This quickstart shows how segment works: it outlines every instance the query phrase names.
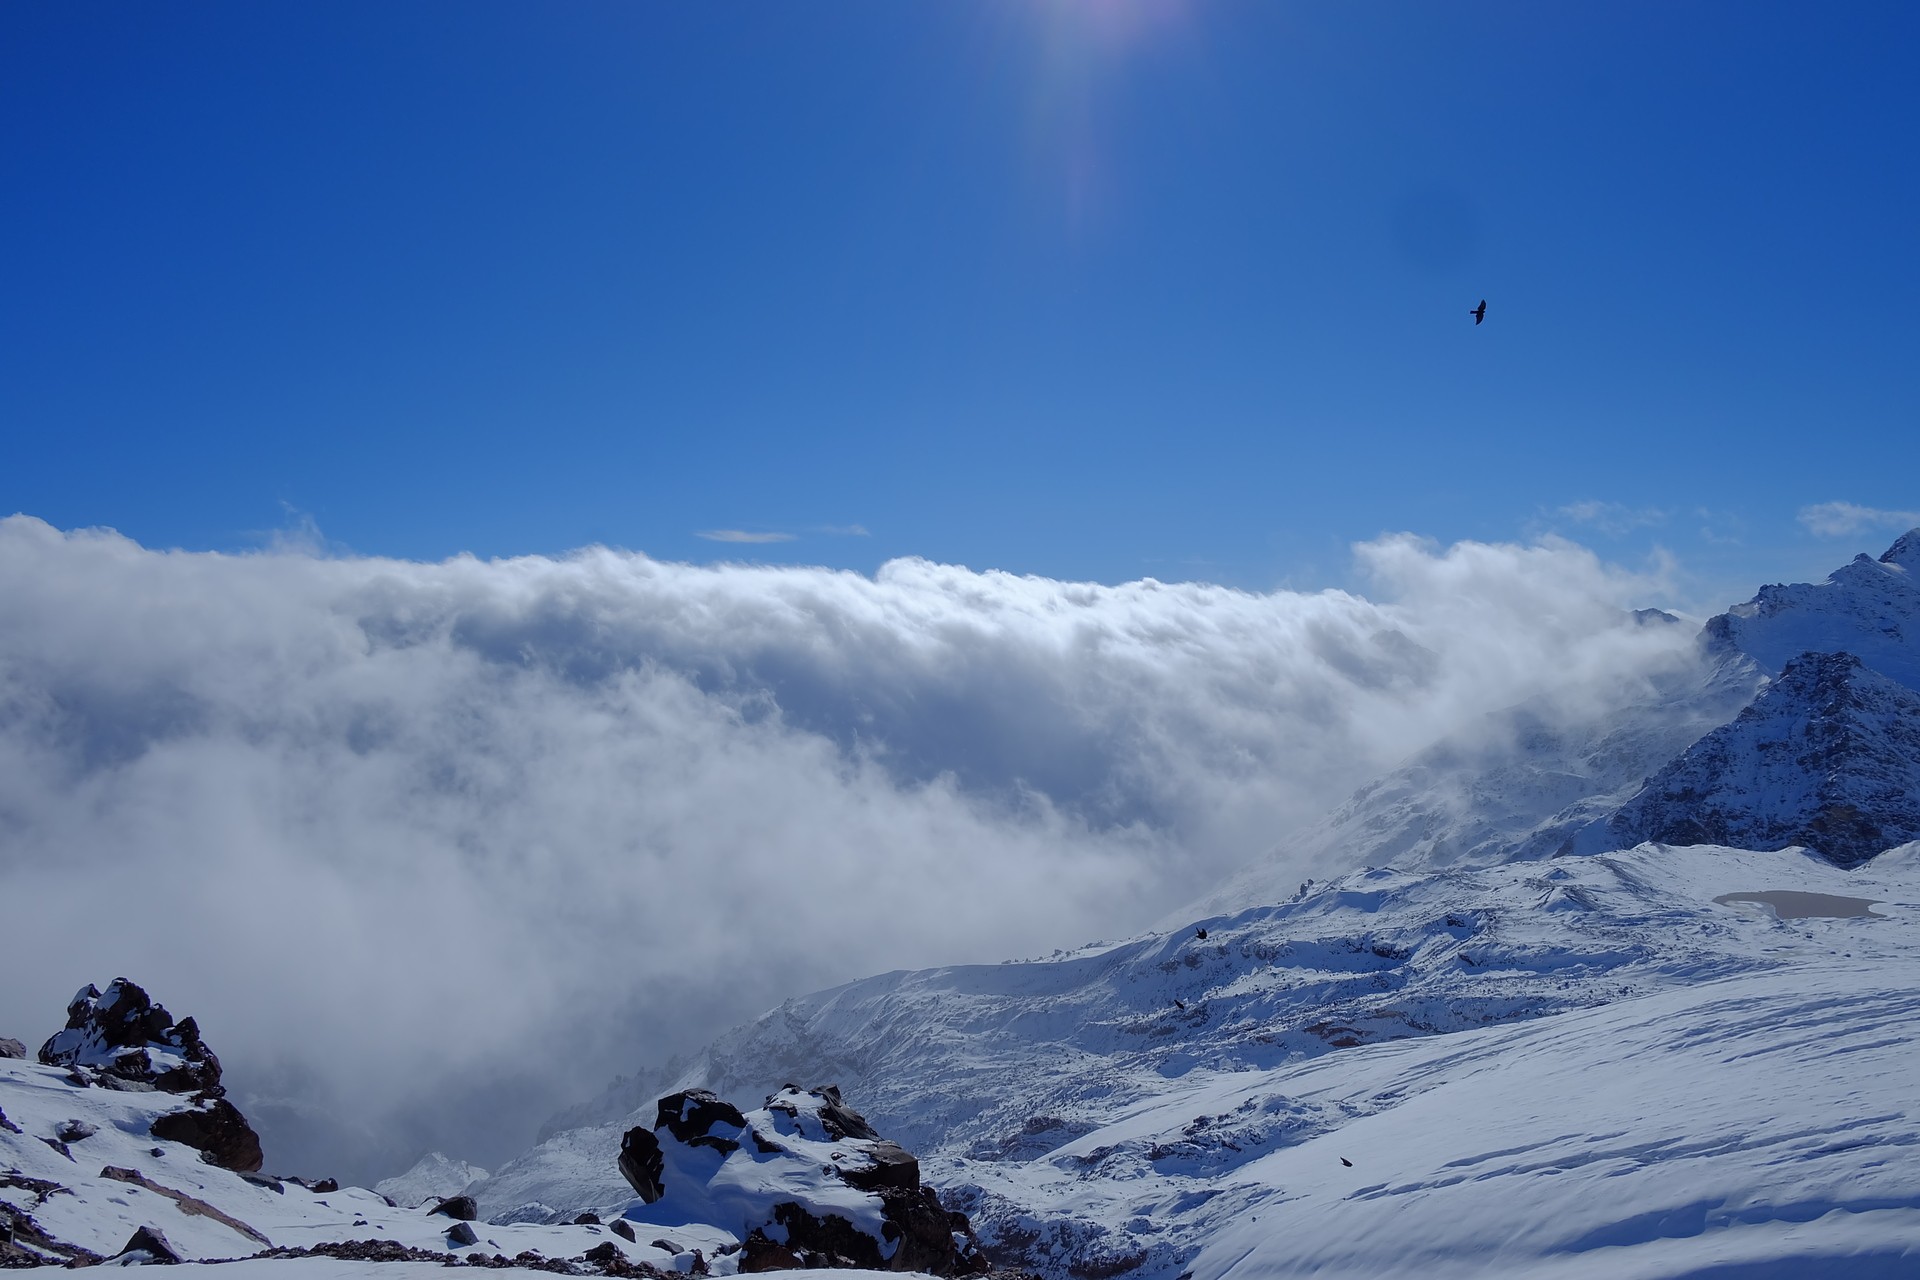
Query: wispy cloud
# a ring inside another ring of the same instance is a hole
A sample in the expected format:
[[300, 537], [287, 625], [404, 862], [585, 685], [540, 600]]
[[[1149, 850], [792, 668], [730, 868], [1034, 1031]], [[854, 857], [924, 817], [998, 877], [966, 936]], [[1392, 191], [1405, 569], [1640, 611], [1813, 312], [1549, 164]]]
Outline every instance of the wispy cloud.
[[745, 544], [761, 544], [786, 542], [795, 540], [796, 535], [786, 532], [764, 532], [729, 529], [697, 531], [697, 536], [707, 540], [726, 543]]
[[1621, 536], [1636, 529], [1664, 524], [1668, 517], [1668, 512], [1657, 508], [1634, 508], [1613, 501], [1585, 500], [1559, 507], [1555, 514], [1567, 520], [1591, 527], [1608, 536]]
[[1802, 507], [1798, 514], [1798, 521], [1815, 535], [1825, 537], [1841, 537], [1876, 531], [1903, 531], [1920, 525], [1920, 511], [1878, 509], [1844, 501], [1834, 501]]
[[818, 531], [824, 534], [836, 536], [844, 536], [865, 537], [870, 536], [870, 531], [862, 525], [856, 523], [845, 525], [830, 525], [820, 526]]

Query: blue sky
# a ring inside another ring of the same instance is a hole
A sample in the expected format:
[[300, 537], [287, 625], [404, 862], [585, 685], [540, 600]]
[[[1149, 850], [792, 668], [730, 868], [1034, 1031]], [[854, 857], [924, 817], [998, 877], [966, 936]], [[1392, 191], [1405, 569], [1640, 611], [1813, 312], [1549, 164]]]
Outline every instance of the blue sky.
[[[899, 554], [1076, 579], [1201, 578], [1252, 587], [1343, 582], [1350, 542], [1401, 528], [1446, 541], [1566, 534], [1630, 563], [1661, 546], [1710, 583], [1806, 575], [1885, 542], [1919, 503], [1920, 174], [1912, 162], [1920, 10], [1908, 4], [1191, 4], [1165, 0], [512, 5], [449, 3], [11, 5], [0, 11], [0, 506], [66, 526], [109, 525], [151, 546], [239, 548], [310, 520], [335, 546], [408, 558], [555, 552], [598, 541], [664, 557], [872, 567]], [[1807, 507], [1837, 501], [1866, 510], [1823, 521]], [[699, 536], [730, 530], [789, 540], [729, 543]]]

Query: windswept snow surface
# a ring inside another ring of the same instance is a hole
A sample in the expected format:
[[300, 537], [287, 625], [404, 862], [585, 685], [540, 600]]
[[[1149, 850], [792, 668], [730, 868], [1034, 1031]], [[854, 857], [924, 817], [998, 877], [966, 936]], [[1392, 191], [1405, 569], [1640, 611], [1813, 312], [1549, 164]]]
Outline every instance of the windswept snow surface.
[[[1920, 868], [1908, 857], [1846, 873], [1805, 853], [1648, 845], [1626, 852], [1413, 876], [1380, 869], [1313, 886], [1293, 902], [1200, 922], [1200, 926], [1036, 961], [883, 975], [795, 1001], [723, 1039], [675, 1080], [750, 1102], [787, 1077], [837, 1083], [884, 1130], [921, 1155], [924, 1173], [1006, 1258], [1059, 1277], [1478, 1276], [1815, 1275], [1847, 1258], [1851, 1275], [1920, 1275], [1920, 1123], [1912, 1112], [1913, 1046], [1920, 1037]], [[605, 1202], [622, 1120], [556, 1136], [480, 1188], [490, 1199]], [[1880, 918], [1780, 920], [1758, 903], [1715, 904], [1719, 895], [1780, 890], [1873, 898]]]

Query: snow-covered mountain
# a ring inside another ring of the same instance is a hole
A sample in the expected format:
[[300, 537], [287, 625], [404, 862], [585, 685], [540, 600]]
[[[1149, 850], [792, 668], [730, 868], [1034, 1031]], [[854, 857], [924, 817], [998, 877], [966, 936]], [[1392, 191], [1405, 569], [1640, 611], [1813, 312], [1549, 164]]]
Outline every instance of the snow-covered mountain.
[[[1445, 740], [1359, 790], [1316, 825], [1285, 842], [1280, 855], [1255, 864], [1198, 901], [1187, 914], [1207, 914], [1270, 901], [1291, 891], [1297, 866], [1338, 869], [1369, 865], [1430, 868], [1629, 846], [1641, 839], [1680, 839], [1679, 827], [1609, 822], [1689, 746], [1735, 718], [1801, 653], [1852, 654], [1868, 671], [1920, 691], [1920, 528], [1902, 536], [1877, 560], [1862, 554], [1818, 584], [1770, 585], [1704, 624], [1692, 660], [1653, 677], [1645, 689], [1594, 715], [1543, 704], [1517, 707], [1490, 717], [1475, 732]], [[1865, 833], [1844, 845], [1854, 860], [1882, 849]], [[1726, 808], [1766, 807], [1767, 797], [1727, 795]], [[1835, 780], [1834, 790], [1876, 790], [1871, 777]], [[1686, 838], [1741, 843], [1735, 827]], [[1641, 625], [1679, 625], [1667, 614], [1643, 613]], [[1886, 824], [1899, 831], [1899, 814], [1889, 813]]]
[[1762, 850], [1795, 845], [1809, 847], [1839, 866], [1852, 867], [1893, 846], [1920, 838], [1920, 693], [1866, 668], [1848, 653], [1806, 653], [1789, 660], [1782, 675], [1733, 721], [1713, 731], [1656, 774], [1632, 800], [1581, 840], [1595, 848], [1614, 848], [1644, 840], [1730, 844]]
[[1818, 584], [1765, 585], [1754, 598], [1709, 621], [1706, 632], [1710, 645], [1750, 655], [1772, 674], [1781, 671], [1789, 660], [1805, 652], [1850, 652], [1869, 668], [1912, 689], [1920, 690], [1920, 528], [1903, 535], [1877, 560], [1862, 554]]
[[436, 1152], [428, 1152], [404, 1173], [376, 1182], [372, 1189], [395, 1204], [404, 1207], [415, 1207], [461, 1193], [489, 1177], [487, 1170]]

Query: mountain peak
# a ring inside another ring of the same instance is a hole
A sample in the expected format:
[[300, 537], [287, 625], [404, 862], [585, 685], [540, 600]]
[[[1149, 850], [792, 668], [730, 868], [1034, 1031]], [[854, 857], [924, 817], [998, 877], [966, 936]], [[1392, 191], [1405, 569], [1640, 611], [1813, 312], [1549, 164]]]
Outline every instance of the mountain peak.
[[1899, 537], [1879, 559], [1880, 563], [1897, 566], [1912, 572], [1920, 573], [1920, 527], [1916, 527]]

